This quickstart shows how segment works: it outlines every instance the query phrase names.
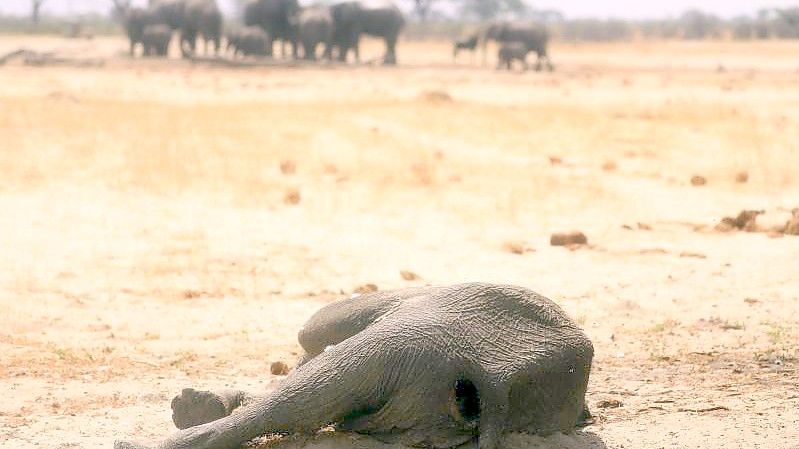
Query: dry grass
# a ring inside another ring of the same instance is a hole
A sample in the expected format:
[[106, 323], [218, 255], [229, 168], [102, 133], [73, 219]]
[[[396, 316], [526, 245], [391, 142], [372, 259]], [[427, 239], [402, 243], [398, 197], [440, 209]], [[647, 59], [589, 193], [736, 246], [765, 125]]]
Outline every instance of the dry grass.
[[[18, 447], [33, 447], [47, 440], [106, 448], [119, 430], [150, 439], [167, 431], [167, 398], [185, 385], [262, 387], [269, 363], [296, 357], [295, 331], [318, 306], [357, 289], [478, 280], [518, 283], [554, 298], [586, 327], [598, 350], [589, 403], [622, 399], [624, 407], [602, 410], [597, 431], [610, 447], [657, 447], [698, 420], [680, 411], [710, 409], [694, 401], [722, 404], [731, 411], [714, 414], [711, 434], [681, 433], [684, 445], [753, 447], [757, 444], [737, 429], [774, 425], [767, 447], [782, 447], [797, 436], [797, 398], [786, 393], [796, 379], [797, 298], [794, 237], [772, 240], [761, 234], [695, 232], [711, 228], [719, 218], [743, 209], [789, 210], [799, 205], [799, 153], [795, 149], [799, 126], [799, 82], [795, 43], [642, 43], [631, 45], [558, 45], [552, 51], [559, 70], [551, 74], [511, 74], [449, 61], [447, 43], [403, 43], [399, 68], [217, 69], [171, 61], [131, 61], [114, 57], [125, 46], [117, 39], [67, 43], [39, 37], [24, 46], [111, 57], [106, 67], [93, 69], [4, 67], [0, 70], [0, 314], [0, 384], [17, 392], [18, 402], [0, 404], [0, 419], [8, 418], [9, 432], [0, 435]], [[548, 246], [549, 234], [572, 229], [589, 234], [591, 246], [574, 252]], [[22, 38], [2, 37], [0, 52], [22, 46]], [[702, 188], [690, 187], [694, 174], [708, 180]], [[748, 173], [747, 183], [735, 182], [741, 172]]]

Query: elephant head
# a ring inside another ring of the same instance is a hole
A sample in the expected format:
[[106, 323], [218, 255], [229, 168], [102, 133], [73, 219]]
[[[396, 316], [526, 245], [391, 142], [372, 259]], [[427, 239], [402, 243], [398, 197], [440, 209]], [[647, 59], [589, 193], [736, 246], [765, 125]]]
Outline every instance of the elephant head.
[[[273, 392], [258, 399], [240, 392], [224, 395], [186, 390], [173, 401], [174, 420], [182, 429], [157, 447], [161, 448], [232, 449], [253, 438], [273, 432], [313, 432], [332, 423], [339, 429], [369, 434], [381, 440], [416, 446], [451, 448], [477, 437], [480, 449], [496, 449], [504, 432], [517, 431], [543, 434], [574, 429], [585, 415], [584, 399], [593, 353], [592, 345], [583, 332], [554, 302], [521, 287], [486, 284], [464, 284], [447, 287], [427, 287], [369, 294], [331, 304], [314, 315], [299, 333], [299, 340], [306, 352], [301, 365]], [[142, 447], [133, 444], [117, 442], [115, 449]], [[246, 403], [232, 415], [231, 410], [242, 403]]]

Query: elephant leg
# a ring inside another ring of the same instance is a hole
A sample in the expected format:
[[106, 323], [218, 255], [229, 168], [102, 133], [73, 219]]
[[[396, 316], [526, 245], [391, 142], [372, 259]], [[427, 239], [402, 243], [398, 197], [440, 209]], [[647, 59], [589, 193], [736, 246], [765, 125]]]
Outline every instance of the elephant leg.
[[130, 57], [134, 57], [135, 53], [135, 41], [131, 40], [130, 42], [129, 51]]
[[[384, 368], [374, 357], [357, 357], [358, 348], [355, 344], [327, 352], [302, 368], [295, 371], [273, 392], [239, 408], [236, 412], [214, 421], [178, 431], [156, 447], [160, 449], [237, 449], [243, 444], [257, 437], [270, 433], [312, 433], [332, 422], [340, 422], [349, 416], [379, 407], [382, 399], [376, 392], [380, 379], [370, 382], [361, 382], [351, 385], [353, 379], [368, 379], [374, 372], [382, 372]], [[115, 449], [142, 448], [146, 446], [119, 441], [114, 444]]]
[[227, 390], [218, 392], [200, 391], [190, 388], [186, 388], [172, 400], [171, 405], [173, 422], [178, 429], [184, 429], [214, 421], [229, 415], [237, 408], [255, 400], [256, 396], [240, 390]]
[[396, 65], [396, 49], [397, 35], [386, 36], [385, 42], [386, 44], [386, 54], [384, 60], [385, 65]]

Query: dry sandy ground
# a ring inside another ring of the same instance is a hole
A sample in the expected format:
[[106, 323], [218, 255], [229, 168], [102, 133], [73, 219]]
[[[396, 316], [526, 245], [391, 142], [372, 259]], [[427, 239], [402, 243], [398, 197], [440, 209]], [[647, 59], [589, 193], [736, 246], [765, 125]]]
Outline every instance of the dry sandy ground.
[[[276, 359], [292, 363], [299, 350], [295, 332], [316, 309], [370, 282], [384, 289], [479, 280], [525, 285], [555, 300], [583, 325], [597, 348], [587, 401], [599, 419], [582, 434], [543, 439], [510, 435], [508, 447], [635, 448], [791, 448], [799, 438], [799, 263], [799, 237], [755, 232], [714, 232], [713, 225], [745, 208], [767, 210], [760, 227], [783, 225], [790, 209], [799, 206], [799, 43], [676, 43], [555, 46], [552, 53], [559, 70], [551, 74], [495, 72], [463, 62], [452, 66], [446, 44], [403, 43], [400, 68], [220, 69], [173, 62], [131, 61], [115, 56], [125, 46], [121, 40], [72, 41], [8, 36], [0, 38], [0, 54], [22, 46], [111, 59], [101, 68], [4, 66], [0, 72], [0, 332], [0, 448], [109, 448], [116, 437], [155, 442], [170, 431], [169, 399], [183, 387], [267, 389], [275, 379], [267, 367]], [[366, 437], [331, 435], [283, 442], [284, 447], [381, 447]], [[573, 229], [586, 232], [590, 245], [571, 249], [549, 246], [550, 233]], [[418, 273], [420, 280], [402, 280], [400, 269]], [[705, 186], [691, 186], [694, 174], [707, 178]], [[747, 183], [735, 182], [740, 171], [749, 174]]]

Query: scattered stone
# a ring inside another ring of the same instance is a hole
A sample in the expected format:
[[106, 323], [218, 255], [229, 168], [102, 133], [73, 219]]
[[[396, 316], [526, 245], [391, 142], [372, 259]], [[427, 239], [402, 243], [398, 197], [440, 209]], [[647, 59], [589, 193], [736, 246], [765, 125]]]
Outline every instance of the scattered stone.
[[605, 400], [602, 400], [596, 403], [596, 407], [599, 408], [618, 408], [623, 406], [623, 404], [620, 400], [616, 399], [609, 399]]
[[[400, 270], [400, 275], [404, 280], [408, 281], [412, 281], [420, 279], [420, 277], [415, 273], [411, 271], [405, 270]], [[376, 285], [375, 288], [376, 290]]]
[[587, 244], [587, 237], [581, 232], [577, 231], [573, 231], [568, 233], [556, 233], [551, 235], [550, 244], [554, 246], [584, 245]]
[[549, 156], [549, 161], [551, 165], [559, 165], [563, 163], [563, 161], [561, 157], [557, 156]]
[[696, 175], [692, 177], [690, 181], [692, 186], [702, 186], [706, 185], [707, 181], [703, 176]]
[[749, 178], [749, 176], [747, 172], [738, 172], [735, 177], [735, 181], [738, 183], [747, 183]]
[[605, 162], [602, 166], [603, 171], [614, 171], [618, 168], [617, 167], [616, 163], [612, 161], [607, 161], [609, 162]]
[[289, 160], [285, 160], [280, 163], [280, 170], [282, 174], [287, 175], [294, 174], [296, 171], [296, 165], [293, 161]]
[[357, 287], [353, 290], [354, 293], [359, 294], [365, 294], [372, 293], [378, 291], [378, 286], [372, 283], [368, 283]]
[[744, 299], [744, 302], [751, 305], [751, 304], [755, 304], [760, 302], [760, 300], [756, 298], [748, 297]]
[[652, 227], [649, 225], [644, 223], [638, 222], [637, 224], [637, 228], [640, 230], [644, 230], [648, 231], [652, 230]]
[[284, 201], [285, 204], [292, 205], [300, 204], [299, 203], [301, 199], [301, 195], [299, 190], [295, 188], [291, 188], [285, 191], [283, 202]]
[[270, 368], [273, 375], [281, 375], [281, 376], [289, 374], [289, 367], [285, 362], [281, 361], [277, 361], [272, 363]]

